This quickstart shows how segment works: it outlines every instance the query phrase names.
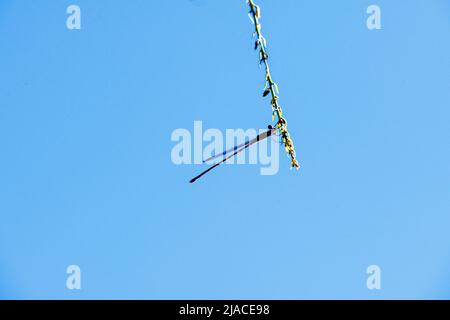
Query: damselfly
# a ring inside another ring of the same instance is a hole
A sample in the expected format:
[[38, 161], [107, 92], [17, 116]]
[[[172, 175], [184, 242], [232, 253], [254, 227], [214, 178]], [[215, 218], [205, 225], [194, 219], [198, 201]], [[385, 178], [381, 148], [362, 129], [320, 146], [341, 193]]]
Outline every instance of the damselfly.
[[[217, 167], [228, 160], [244, 150], [248, 148], [252, 145], [269, 137], [276, 134], [276, 129], [269, 125], [267, 131], [260, 134], [253, 139], [229, 149], [218, 155], [213, 156], [203, 161], [203, 162], [207, 162], [211, 160], [215, 159], [221, 156], [225, 157], [224, 159], [217, 163], [213, 165], [189, 181], [191, 184], [207, 173], [213, 169]], [[235, 151], [231, 155], [225, 156], [232, 151]]]

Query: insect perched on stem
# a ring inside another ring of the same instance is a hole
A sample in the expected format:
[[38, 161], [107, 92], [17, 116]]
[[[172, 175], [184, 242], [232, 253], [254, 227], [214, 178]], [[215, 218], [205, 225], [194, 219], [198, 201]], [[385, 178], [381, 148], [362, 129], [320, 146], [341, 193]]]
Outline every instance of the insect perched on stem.
[[[273, 81], [268, 62], [269, 56], [267, 52], [267, 40], [262, 36], [260, 20], [261, 16], [261, 9], [251, 0], [246, 0], [250, 7], [249, 17], [255, 27], [254, 35], [256, 39], [254, 43], [254, 49], [259, 51], [259, 63], [264, 65], [266, 77], [264, 90], [262, 96], [264, 97], [271, 96], [272, 118], [273, 122], [276, 115], [277, 121], [274, 127], [270, 125], [269, 126], [267, 131], [260, 134], [253, 139], [242, 144], [238, 145], [231, 149], [225, 151], [217, 156], [214, 156], [207, 159], [204, 162], [214, 159], [220, 156], [225, 158], [204, 171], [189, 181], [193, 183], [204, 175], [252, 145], [271, 136], [276, 134], [277, 130], [279, 131], [279, 135], [286, 151], [291, 158], [291, 167], [299, 168], [300, 166], [296, 159], [296, 155], [293, 143], [287, 128], [287, 122], [283, 115], [282, 109], [278, 101], [279, 99], [279, 92], [278, 85]], [[233, 153], [227, 156], [231, 151]]]

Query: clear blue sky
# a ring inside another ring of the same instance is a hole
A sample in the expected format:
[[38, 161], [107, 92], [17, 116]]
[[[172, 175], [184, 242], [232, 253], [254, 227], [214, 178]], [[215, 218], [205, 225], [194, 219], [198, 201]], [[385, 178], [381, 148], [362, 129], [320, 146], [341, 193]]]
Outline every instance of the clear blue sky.
[[[244, 0], [114, 1], [0, 1], [0, 298], [152, 298], [291, 298], [450, 298], [450, 123], [450, 5], [447, 0], [257, 1], [262, 7], [263, 32], [268, 41], [273, 75], [280, 86], [281, 99], [302, 167], [299, 172], [289, 171], [289, 159], [281, 152], [280, 174], [261, 177], [258, 166], [225, 166], [192, 186], [186, 182], [204, 166], [175, 166], [170, 160], [172, 130], [193, 127], [193, 120], [202, 120], [206, 128], [262, 128], [270, 122], [270, 105], [260, 97], [264, 76], [252, 47], [252, 29]], [[366, 27], [366, 7], [377, 3], [382, 9], [382, 31], [369, 31]], [[66, 27], [66, 7], [75, 2], [82, 9], [82, 30], [69, 31]], [[82, 271], [82, 291], [66, 290], [66, 266], [78, 264]], [[382, 291], [369, 291], [366, 287], [366, 268], [373, 263], [382, 269]]]

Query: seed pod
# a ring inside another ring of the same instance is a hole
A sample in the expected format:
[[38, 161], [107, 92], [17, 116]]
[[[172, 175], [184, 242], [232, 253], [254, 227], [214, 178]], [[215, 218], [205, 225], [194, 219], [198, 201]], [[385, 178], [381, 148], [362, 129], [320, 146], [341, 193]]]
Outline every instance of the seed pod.
[[261, 11], [259, 6], [255, 5], [256, 9], [256, 11], [255, 16], [259, 19], [261, 16]]

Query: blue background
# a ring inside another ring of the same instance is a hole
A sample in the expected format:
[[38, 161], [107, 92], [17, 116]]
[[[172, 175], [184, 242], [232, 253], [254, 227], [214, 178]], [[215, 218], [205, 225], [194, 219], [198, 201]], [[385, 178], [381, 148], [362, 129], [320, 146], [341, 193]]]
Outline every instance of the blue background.
[[[264, 75], [257, 63], [245, 1], [180, 0], [176, 1], [76, 1], [82, 12], [82, 30], [69, 31], [66, 27], [68, 1], [2, 1], [0, 10], [0, 298], [41, 299], [142, 298], [272, 298], [277, 299], [346, 298], [450, 298], [450, 152], [449, 148], [450, 128], [450, 5], [447, 0], [257, 1], [262, 9], [263, 33], [268, 41], [273, 76], [280, 86], [281, 101], [302, 167], [298, 172], [289, 170], [289, 159], [280, 151], [280, 172], [273, 176], [261, 176], [257, 165], [222, 167], [192, 186], [186, 182], [205, 167], [199, 165], [175, 166], [171, 160], [171, 133], [178, 128], [193, 129], [193, 120], [202, 120], [205, 128], [263, 128], [270, 122], [270, 103], [261, 97]], [[78, 264], [82, 271], [82, 291], [66, 290], [66, 266]], [[382, 291], [371, 291], [366, 288], [366, 268], [373, 263], [382, 269]], [[382, 30], [368, 31], [366, 9], [372, 3], [382, 7]]]

